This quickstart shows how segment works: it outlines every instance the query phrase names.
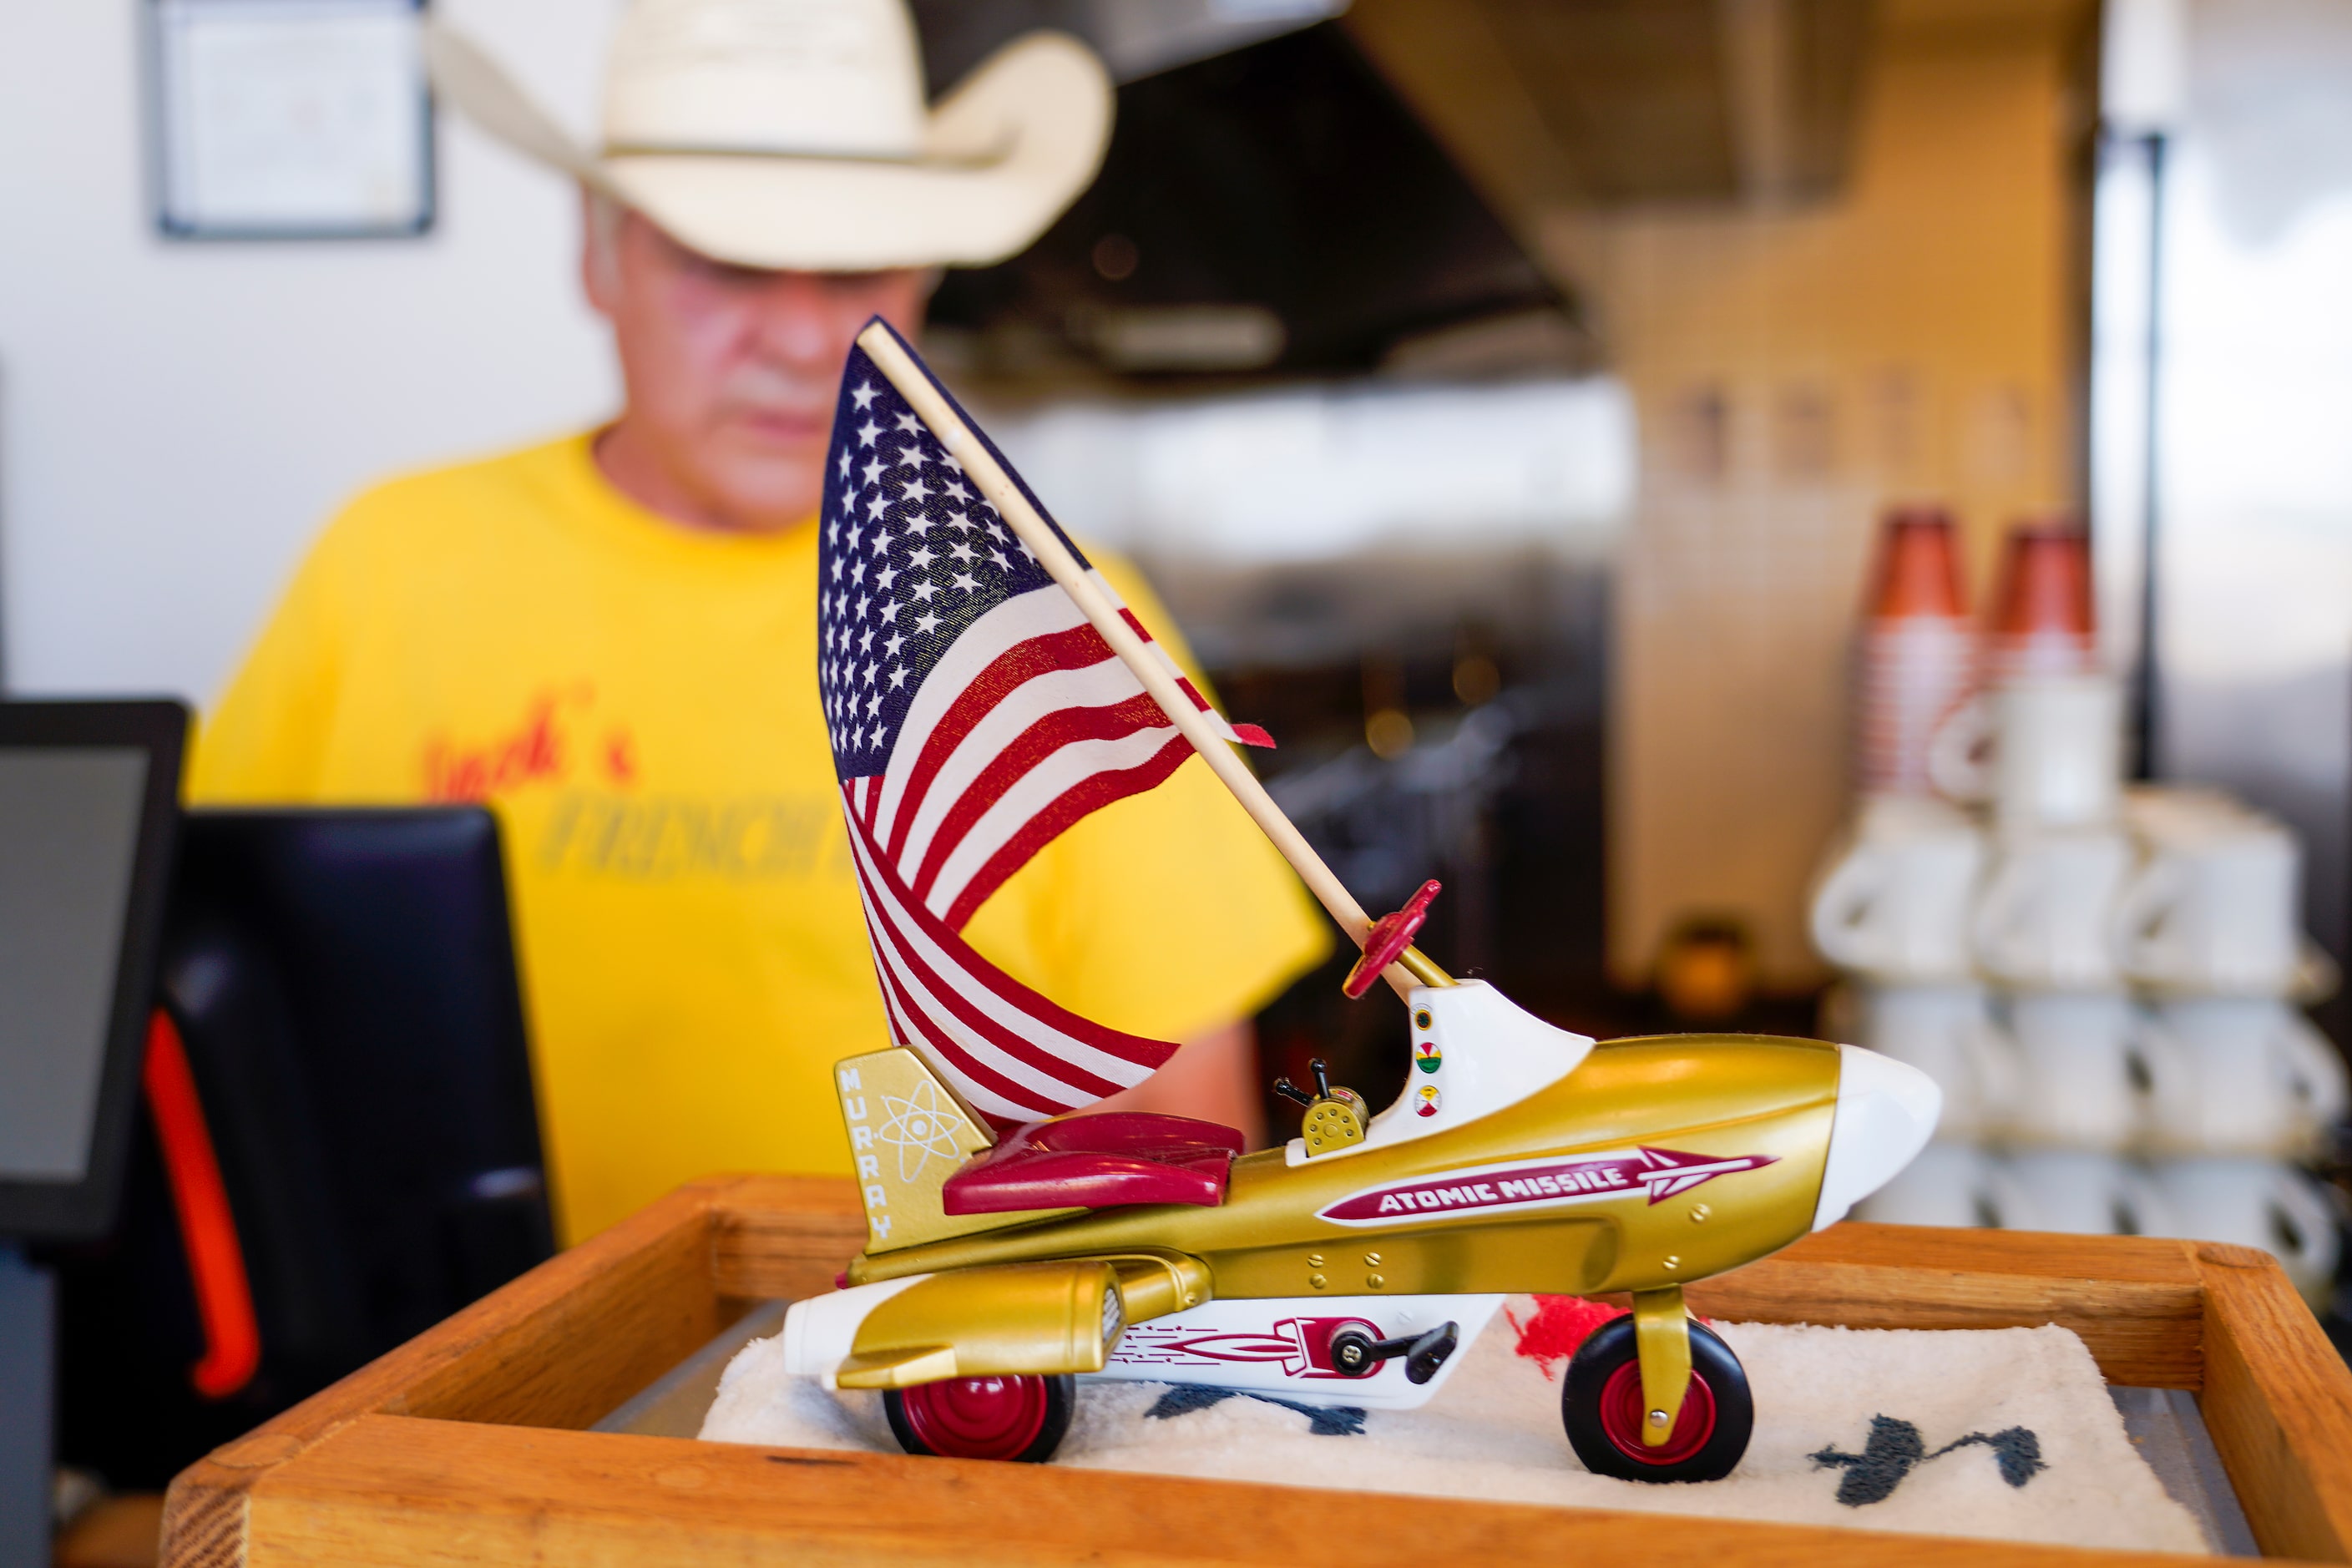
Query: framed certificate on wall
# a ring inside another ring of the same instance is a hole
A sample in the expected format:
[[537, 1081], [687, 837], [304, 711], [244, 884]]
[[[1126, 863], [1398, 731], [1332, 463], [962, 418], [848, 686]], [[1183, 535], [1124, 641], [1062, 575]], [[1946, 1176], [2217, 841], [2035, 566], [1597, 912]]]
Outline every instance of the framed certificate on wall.
[[425, 0], [147, 0], [153, 185], [158, 226], [164, 236], [186, 240], [416, 237], [430, 228], [435, 208], [433, 116], [421, 49]]

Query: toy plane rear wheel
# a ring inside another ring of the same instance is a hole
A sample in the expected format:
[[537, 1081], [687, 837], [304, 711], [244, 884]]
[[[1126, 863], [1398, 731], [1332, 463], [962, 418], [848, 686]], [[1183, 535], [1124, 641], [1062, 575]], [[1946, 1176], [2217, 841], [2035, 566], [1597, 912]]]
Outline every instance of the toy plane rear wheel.
[[1644, 1415], [1633, 1319], [1627, 1315], [1612, 1321], [1590, 1335], [1570, 1361], [1562, 1393], [1563, 1422], [1572, 1448], [1589, 1471], [1622, 1479], [1654, 1482], [1710, 1481], [1728, 1476], [1743, 1456], [1753, 1429], [1753, 1403], [1748, 1381], [1738, 1358], [1717, 1334], [1695, 1321], [1689, 1324], [1692, 1381], [1667, 1443], [1652, 1447], [1641, 1440]]
[[1068, 1374], [1053, 1375], [1008, 1375], [950, 1379], [884, 1393], [885, 1410], [895, 1436], [908, 1454], [1039, 1463], [1050, 1458], [1069, 1429], [1075, 1405], [1076, 1378]]

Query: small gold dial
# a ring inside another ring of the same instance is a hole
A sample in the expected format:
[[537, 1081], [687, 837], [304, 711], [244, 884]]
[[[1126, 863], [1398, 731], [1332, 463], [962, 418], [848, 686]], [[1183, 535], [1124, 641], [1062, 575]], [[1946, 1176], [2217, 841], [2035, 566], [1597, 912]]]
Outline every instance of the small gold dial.
[[1364, 1136], [1364, 1120], [1358, 1107], [1336, 1097], [1319, 1099], [1306, 1111], [1301, 1131], [1309, 1156], [1329, 1152], [1362, 1142]]

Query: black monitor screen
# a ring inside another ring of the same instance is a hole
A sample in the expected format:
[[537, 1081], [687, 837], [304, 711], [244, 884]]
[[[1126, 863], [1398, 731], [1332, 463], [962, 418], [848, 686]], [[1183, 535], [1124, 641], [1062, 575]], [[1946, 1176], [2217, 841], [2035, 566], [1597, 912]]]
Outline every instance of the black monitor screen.
[[0, 751], [0, 1180], [79, 1182], [89, 1173], [150, 763], [144, 749], [94, 746]]

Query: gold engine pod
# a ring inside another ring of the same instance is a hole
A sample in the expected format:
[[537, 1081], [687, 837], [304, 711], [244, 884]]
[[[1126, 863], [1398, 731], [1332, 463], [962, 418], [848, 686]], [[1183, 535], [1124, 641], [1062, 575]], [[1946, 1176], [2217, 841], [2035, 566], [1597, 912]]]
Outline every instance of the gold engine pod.
[[[1099, 1372], [1126, 1321], [1117, 1269], [1108, 1260], [1087, 1259], [987, 1267], [934, 1276], [894, 1295], [877, 1307], [859, 1327], [835, 1380], [844, 1388], [900, 1388], [961, 1376]], [[1174, 1299], [1182, 1289], [1159, 1259], [1138, 1259], [1138, 1284], [1147, 1295]]]
[[1202, 1260], [1180, 1252], [1157, 1248], [1107, 1256], [1101, 1259], [1113, 1267], [1126, 1321], [1131, 1324], [1203, 1304], [1213, 1299], [1212, 1276]]

